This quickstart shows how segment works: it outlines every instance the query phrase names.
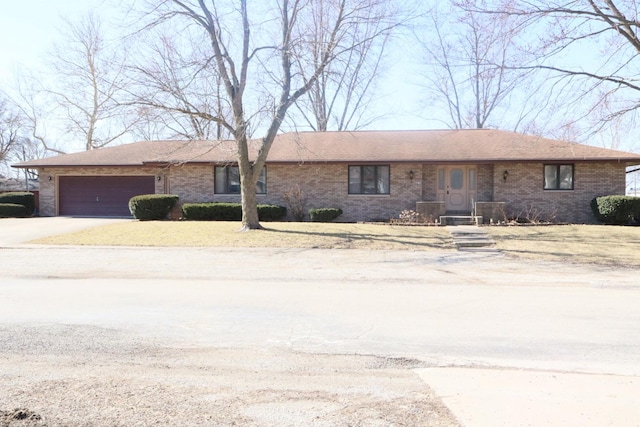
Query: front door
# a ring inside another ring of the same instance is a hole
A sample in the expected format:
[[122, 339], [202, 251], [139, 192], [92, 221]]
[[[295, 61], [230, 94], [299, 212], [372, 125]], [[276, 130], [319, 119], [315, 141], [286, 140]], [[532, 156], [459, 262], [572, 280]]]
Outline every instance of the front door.
[[449, 165], [438, 168], [438, 199], [445, 202], [447, 212], [452, 213], [469, 214], [472, 210], [476, 192], [476, 170], [475, 166], [465, 165]]

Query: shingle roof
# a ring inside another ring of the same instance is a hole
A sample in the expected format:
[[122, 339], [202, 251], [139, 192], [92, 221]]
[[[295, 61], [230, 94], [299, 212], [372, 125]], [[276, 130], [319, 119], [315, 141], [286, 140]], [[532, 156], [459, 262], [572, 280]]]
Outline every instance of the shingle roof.
[[[330, 132], [310, 132], [288, 133], [277, 136], [269, 154], [269, 163], [365, 162], [449, 162], [578, 161], [617, 161], [631, 165], [640, 164], [640, 154], [620, 151], [491, 129], [469, 130], [379, 131]], [[144, 141], [135, 143], [19, 163], [13, 167], [31, 167], [114, 166], [139, 166], [147, 164], [184, 163], [216, 163], [233, 162], [235, 158], [235, 143], [231, 141]], [[252, 145], [254, 156], [257, 151], [258, 141], [253, 141]]]

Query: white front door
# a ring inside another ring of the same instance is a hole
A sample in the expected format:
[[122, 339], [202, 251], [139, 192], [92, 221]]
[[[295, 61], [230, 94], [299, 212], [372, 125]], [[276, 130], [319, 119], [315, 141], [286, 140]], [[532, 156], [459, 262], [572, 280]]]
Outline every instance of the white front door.
[[452, 165], [448, 166], [443, 166], [438, 168], [438, 199], [445, 202], [446, 210], [448, 212], [466, 213], [467, 214], [471, 212], [476, 192], [476, 170], [475, 166], [465, 165]]

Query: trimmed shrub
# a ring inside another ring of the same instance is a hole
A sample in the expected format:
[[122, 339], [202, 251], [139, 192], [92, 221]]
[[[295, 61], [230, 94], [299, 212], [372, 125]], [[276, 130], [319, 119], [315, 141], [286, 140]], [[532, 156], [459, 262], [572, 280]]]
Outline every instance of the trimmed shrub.
[[210, 202], [212, 203], [185, 203], [182, 207], [183, 218], [187, 220], [206, 221], [240, 221], [242, 217], [242, 213], [241, 204], [236, 203]]
[[344, 212], [339, 208], [313, 208], [309, 210], [309, 214], [311, 221], [316, 222], [330, 222], [334, 220], [340, 216]]
[[287, 212], [287, 208], [283, 206], [275, 205], [261, 204], [257, 205], [258, 212], [258, 216], [260, 221], [277, 221], [282, 220], [286, 216]]
[[0, 203], [0, 218], [13, 218], [17, 217], [22, 218], [31, 216], [31, 212], [29, 211], [27, 207], [21, 204], [13, 203]]
[[177, 195], [165, 194], [149, 194], [145, 195], [140, 195], [132, 197], [129, 201], [129, 209], [134, 218], [141, 220], [162, 220], [167, 218], [169, 212], [177, 202], [179, 198]]
[[640, 197], [635, 197], [616, 195], [612, 195], [593, 198], [591, 202], [591, 207], [594, 214], [599, 221], [606, 224], [621, 225], [626, 225], [640, 222]]
[[8, 192], [0, 194], [0, 203], [5, 204], [16, 204], [23, 205], [29, 213], [29, 216], [35, 212], [35, 197], [34, 193], [30, 192]]
[[[240, 203], [211, 202], [209, 203], [185, 203], [182, 207], [183, 217], [187, 220], [210, 221], [241, 221], [242, 217], [242, 208]], [[286, 207], [282, 206], [262, 204], [257, 204], [259, 221], [275, 221], [280, 220], [286, 216]]]

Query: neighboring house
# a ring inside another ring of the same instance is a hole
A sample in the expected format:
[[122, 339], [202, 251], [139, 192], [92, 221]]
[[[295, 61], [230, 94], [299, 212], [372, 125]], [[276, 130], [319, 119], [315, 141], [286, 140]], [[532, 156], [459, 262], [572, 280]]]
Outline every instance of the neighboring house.
[[[527, 216], [563, 222], [586, 223], [594, 221], [589, 203], [596, 196], [625, 193], [625, 167], [640, 164], [640, 154], [624, 152], [496, 130], [462, 130], [319, 132], [288, 133], [277, 136], [258, 187], [258, 202], [285, 205], [283, 194], [297, 185], [307, 195], [307, 208], [336, 207], [343, 209], [342, 221], [370, 221], [396, 219], [403, 210], [416, 210], [434, 219], [443, 214], [476, 214], [483, 217], [485, 222], [503, 220], [507, 216]], [[234, 141], [144, 141], [135, 143], [19, 163], [13, 167], [37, 169], [40, 180], [40, 214], [44, 216], [129, 216], [128, 199], [137, 194], [168, 193], [179, 195], [181, 202], [240, 201]]]

